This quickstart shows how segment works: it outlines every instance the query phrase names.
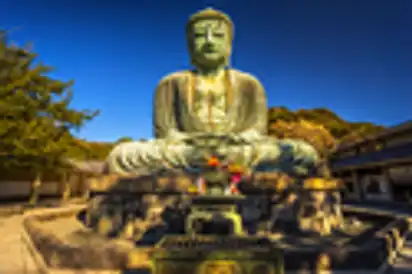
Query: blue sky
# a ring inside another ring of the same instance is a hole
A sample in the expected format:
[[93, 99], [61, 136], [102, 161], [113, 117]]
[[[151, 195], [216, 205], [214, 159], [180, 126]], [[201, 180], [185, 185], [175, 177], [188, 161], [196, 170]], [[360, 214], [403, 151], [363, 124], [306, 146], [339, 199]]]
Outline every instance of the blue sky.
[[215, 1], [177, 0], [99, 0], [1, 0], [0, 27], [12, 29], [11, 38], [20, 45], [32, 41], [41, 61], [56, 68], [52, 76], [64, 80], [75, 79], [73, 107], [81, 108], [101, 109], [101, 115], [83, 129], [79, 135], [90, 140], [111, 141], [123, 136], [130, 136], [134, 138], [150, 138], [152, 134], [152, 101], [154, 89], [157, 83], [165, 74], [189, 67], [184, 32], [185, 23], [189, 15], [200, 9], [211, 6], [227, 12], [235, 23], [236, 31], [234, 45], [233, 67], [255, 74], [266, 87], [269, 106], [286, 106], [293, 110], [304, 108], [327, 107], [349, 121], [369, 121], [389, 126], [412, 118], [412, 1], [404, 0], [389, 1], [371, 0], [282, 0], [219, 0]]

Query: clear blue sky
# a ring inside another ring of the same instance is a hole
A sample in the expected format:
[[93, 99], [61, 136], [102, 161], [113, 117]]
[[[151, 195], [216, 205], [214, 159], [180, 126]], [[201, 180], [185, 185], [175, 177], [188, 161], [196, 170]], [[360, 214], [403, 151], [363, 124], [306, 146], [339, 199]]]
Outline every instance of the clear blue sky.
[[234, 47], [233, 66], [256, 75], [263, 83], [267, 91], [270, 106], [285, 106], [295, 110], [301, 108], [327, 107], [344, 118], [353, 121], [369, 121], [385, 125], [393, 125], [412, 118], [412, 1], [406, 0], [294, 0], [277, 1], [273, 0], [218, 0], [214, 1], [178, 0], [47, 0], [2, 0], [0, 8], [0, 27], [17, 28], [10, 37], [19, 44], [31, 41], [41, 60], [57, 69], [53, 76], [64, 80], [75, 79], [73, 107], [100, 109], [102, 114], [81, 131], [80, 136], [92, 140], [111, 141], [123, 136], [138, 138], [152, 136], [151, 120], [153, 91], [159, 79], [166, 74], [189, 66], [184, 33], [185, 22], [191, 13], [210, 5], [227, 12], [235, 22], [236, 32]]

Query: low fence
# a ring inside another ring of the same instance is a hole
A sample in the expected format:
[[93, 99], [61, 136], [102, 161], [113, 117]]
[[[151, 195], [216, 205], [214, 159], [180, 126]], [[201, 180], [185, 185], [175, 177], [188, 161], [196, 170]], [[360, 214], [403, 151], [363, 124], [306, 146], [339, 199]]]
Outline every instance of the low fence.
[[[84, 176], [80, 174], [72, 174], [70, 178], [65, 182], [56, 180], [52, 181], [42, 181], [37, 187], [31, 180], [11, 181], [0, 180], [0, 204], [11, 203], [18, 203], [28, 201], [33, 194], [35, 189], [39, 202], [43, 199], [54, 199], [83, 197], [87, 196], [90, 191], [105, 191], [117, 185], [119, 181], [128, 180], [130, 183], [130, 179], [125, 178], [119, 180], [119, 177], [114, 175]], [[136, 186], [141, 185], [138, 178], [137, 180]], [[67, 193], [68, 188], [70, 193]]]
[[[0, 200], [8, 200], [14, 198], [22, 198], [29, 197], [31, 190], [32, 192], [32, 187], [33, 183], [30, 181], [0, 181]], [[41, 195], [51, 195], [49, 196], [58, 195], [61, 191], [61, 183], [56, 181], [52, 182], [43, 182], [40, 187], [40, 191]]]
[[51, 198], [58, 199], [64, 197], [68, 198], [73, 197], [79, 197], [85, 195], [89, 189], [89, 181], [94, 178], [87, 178], [83, 180], [81, 177], [74, 176], [66, 182], [62, 181], [41, 181], [39, 185], [30, 180], [22, 181], [0, 181], [0, 204], [20, 202], [28, 201], [33, 195], [37, 196], [38, 200]]

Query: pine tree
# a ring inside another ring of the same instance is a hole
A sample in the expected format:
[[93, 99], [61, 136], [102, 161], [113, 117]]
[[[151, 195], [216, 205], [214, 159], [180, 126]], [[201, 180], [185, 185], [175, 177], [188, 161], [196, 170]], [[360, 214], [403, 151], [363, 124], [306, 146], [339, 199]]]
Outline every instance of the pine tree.
[[63, 168], [71, 149], [78, 145], [72, 134], [73, 131], [81, 129], [85, 123], [91, 120], [98, 115], [98, 111], [72, 109], [70, 105], [73, 95], [71, 88], [73, 81], [65, 82], [47, 76], [53, 69], [40, 63], [36, 63], [37, 55], [28, 49], [10, 45], [4, 32], [0, 34], [0, 149], [1, 167], [6, 169], [25, 168], [40, 173], [47, 170]]

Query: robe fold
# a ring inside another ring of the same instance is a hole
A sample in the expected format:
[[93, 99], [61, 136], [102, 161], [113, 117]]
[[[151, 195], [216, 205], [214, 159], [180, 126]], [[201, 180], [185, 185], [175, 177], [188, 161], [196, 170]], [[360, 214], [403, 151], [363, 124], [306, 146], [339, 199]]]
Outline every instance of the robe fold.
[[249, 74], [230, 69], [225, 76], [226, 86], [225, 92], [226, 116], [215, 124], [209, 121], [213, 119], [200, 119], [192, 109], [196, 99], [195, 89], [194, 72], [186, 71], [171, 74], [162, 79], [156, 88], [153, 111], [155, 139], [147, 142], [133, 142], [120, 144], [112, 150], [108, 158], [108, 169], [113, 172], [123, 174], [139, 174], [143, 170], [149, 172], [165, 168], [186, 168], [198, 159], [200, 151], [197, 147], [180, 142], [171, 144], [168, 137], [180, 132], [188, 134], [197, 133], [238, 134], [243, 136], [252, 136], [248, 145], [222, 147], [218, 153], [232, 160], [247, 166], [253, 167], [262, 163], [270, 163], [276, 167], [288, 172], [308, 173], [318, 160], [318, 154], [312, 146], [300, 140], [280, 140], [267, 136], [268, 114], [267, 100], [264, 89], [258, 80]]
[[[185, 71], [172, 74], [161, 80], [155, 92], [154, 105], [153, 109], [154, 113], [154, 135], [158, 138], [165, 138], [171, 130], [188, 133], [207, 132], [211, 131], [208, 125], [200, 121], [196, 115], [191, 112], [191, 107], [192, 100], [196, 100], [191, 87], [191, 81], [194, 76], [191, 71]], [[254, 130], [262, 135], [266, 135], [267, 131], [267, 114], [268, 112], [267, 101], [264, 89], [258, 80], [249, 74], [234, 70], [229, 71], [231, 87], [231, 94], [227, 97], [228, 102], [227, 117], [225, 123], [224, 130], [217, 133], [239, 133], [250, 130]]]

